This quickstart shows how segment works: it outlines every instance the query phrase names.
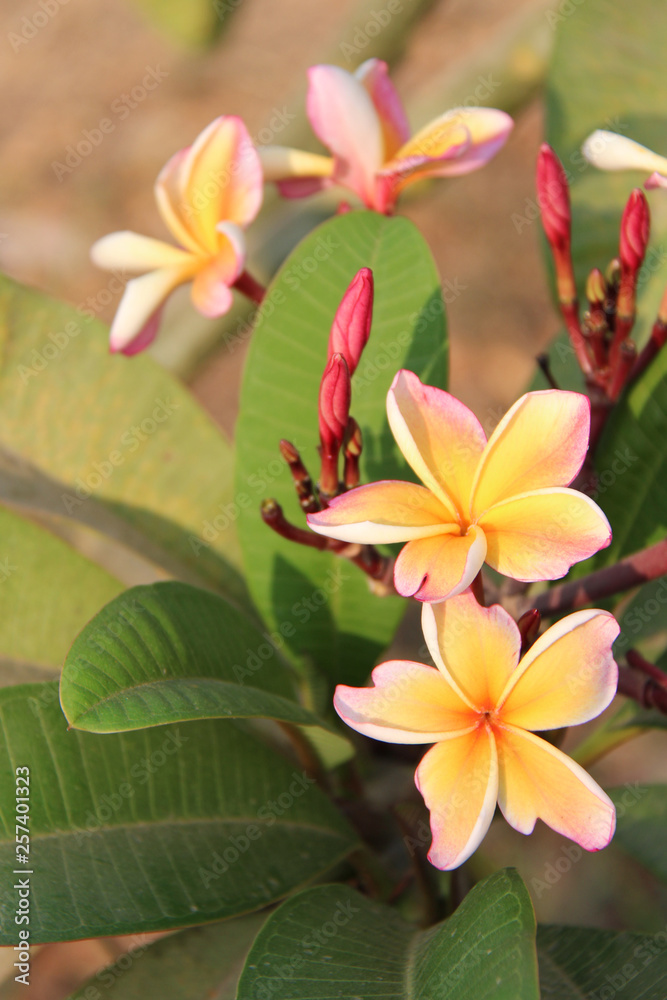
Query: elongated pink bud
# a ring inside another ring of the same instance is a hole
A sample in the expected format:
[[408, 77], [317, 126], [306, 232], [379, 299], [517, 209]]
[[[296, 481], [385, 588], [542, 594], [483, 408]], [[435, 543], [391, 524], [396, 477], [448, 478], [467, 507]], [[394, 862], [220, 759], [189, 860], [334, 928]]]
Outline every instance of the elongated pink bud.
[[350, 376], [354, 373], [369, 337], [371, 325], [374, 288], [371, 268], [362, 268], [355, 276], [346, 291], [337, 310], [330, 333], [328, 352], [329, 359], [337, 352], [345, 357]]
[[348, 420], [351, 395], [351, 385], [349, 369], [344, 356], [340, 353], [335, 353], [330, 359], [325, 369], [320, 386], [319, 401], [319, 426], [321, 445], [322, 468], [320, 480], [320, 489], [325, 498], [336, 495], [339, 486], [338, 471], [338, 457], [344, 438]]
[[542, 222], [548, 241], [554, 249], [569, 249], [571, 232], [571, 216], [568, 181], [562, 163], [552, 148], [548, 144], [542, 143], [538, 157], [536, 181], [538, 203], [541, 211]]
[[641, 266], [645, 255], [648, 243], [650, 230], [650, 215], [646, 197], [640, 189], [636, 188], [632, 192], [625, 207], [621, 221], [620, 236], [620, 257], [623, 268], [636, 273]]

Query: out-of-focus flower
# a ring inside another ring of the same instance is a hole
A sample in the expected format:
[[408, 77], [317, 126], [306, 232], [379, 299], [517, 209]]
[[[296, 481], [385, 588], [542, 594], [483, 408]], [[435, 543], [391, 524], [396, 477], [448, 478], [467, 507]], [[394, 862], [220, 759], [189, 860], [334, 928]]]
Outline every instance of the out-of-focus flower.
[[245, 261], [245, 242], [243, 230], [256, 216], [262, 201], [263, 182], [260, 162], [244, 124], [237, 116], [222, 116], [213, 121], [190, 146], [173, 155], [159, 175], [155, 187], [155, 195], [160, 213], [178, 246], [128, 231], [113, 233], [95, 242], [91, 252], [93, 262], [106, 269], [119, 268], [142, 275], [128, 283], [111, 328], [110, 349], [133, 355], [148, 346], [156, 336], [164, 303], [176, 286], [192, 281], [192, 303], [205, 316], [216, 317], [228, 312], [233, 300], [231, 289], [243, 273]]
[[453, 176], [470, 172], [482, 166], [501, 148], [513, 126], [512, 118], [500, 110], [475, 107], [458, 108], [444, 113], [411, 137], [408, 122], [399, 97], [389, 78], [386, 62], [370, 58], [352, 74], [336, 66], [318, 65], [310, 69], [307, 102], [308, 117], [317, 136], [333, 155], [333, 159], [282, 147], [265, 147], [260, 150], [265, 179], [276, 181], [282, 194], [287, 197], [302, 197], [332, 185], [341, 185], [353, 191], [368, 208], [385, 213], [392, 212], [398, 195], [406, 185], [423, 178]]
[[648, 189], [660, 187], [667, 188], [667, 158], [661, 156], [644, 146], [624, 136], [605, 130], [597, 130], [586, 139], [582, 146], [582, 153], [588, 162], [600, 169], [610, 171], [637, 170], [650, 174], [643, 185]]
[[319, 534], [346, 541], [367, 544], [407, 542], [397, 558], [393, 579], [399, 594], [437, 603], [468, 589], [485, 561], [502, 574], [525, 582], [560, 578], [574, 564], [610, 544], [611, 532], [606, 516], [588, 496], [566, 487], [578, 474], [586, 455], [590, 429], [590, 404], [586, 396], [573, 392], [550, 390], [525, 394], [512, 406], [488, 440], [477, 418], [465, 405], [443, 390], [423, 385], [414, 373], [399, 371], [387, 396], [388, 421], [401, 451], [423, 485], [397, 481], [383, 481], [358, 487], [332, 500], [327, 509], [308, 515], [309, 526]]
[[604, 610], [577, 611], [548, 629], [519, 661], [521, 638], [516, 622], [498, 605], [483, 609], [469, 593], [435, 606], [424, 604], [422, 621], [425, 638], [437, 669], [412, 661], [390, 661], [374, 668], [372, 688], [337, 687], [334, 702], [337, 712], [350, 727], [367, 736], [391, 743], [434, 743], [417, 768], [415, 781], [431, 813], [432, 844], [428, 858], [437, 868], [452, 869], [463, 863], [476, 850], [489, 828], [497, 801], [508, 823], [521, 833], [531, 834], [537, 818], [590, 851], [599, 850], [609, 844], [616, 826], [613, 802], [579, 765], [534, 732], [585, 723], [607, 708], [616, 691], [618, 672], [610, 649], [620, 630], [616, 620]]

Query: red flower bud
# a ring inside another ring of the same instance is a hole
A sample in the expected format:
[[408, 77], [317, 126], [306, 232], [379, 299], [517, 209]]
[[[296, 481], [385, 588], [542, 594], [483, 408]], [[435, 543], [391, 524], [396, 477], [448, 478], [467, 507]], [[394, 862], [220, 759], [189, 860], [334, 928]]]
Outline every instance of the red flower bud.
[[620, 257], [623, 268], [634, 273], [638, 271], [643, 261], [648, 243], [650, 230], [650, 217], [648, 205], [646, 198], [642, 191], [637, 188], [632, 191], [624, 210], [621, 222], [620, 235]]
[[362, 268], [353, 279], [345, 293], [337, 310], [330, 333], [328, 352], [330, 359], [336, 352], [345, 356], [350, 376], [354, 373], [369, 336], [371, 326], [374, 288], [371, 268]]
[[607, 295], [607, 286], [603, 274], [598, 268], [594, 268], [589, 274], [586, 285], [586, 296], [591, 306], [601, 306], [604, 302]]
[[340, 353], [335, 353], [330, 359], [325, 369], [320, 386], [319, 401], [319, 428], [323, 454], [337, 455], [342, 445], [348, 420], [351, 395], [350, 373], [344, 356]]
[[536, 181], [538, 203], [540, 208], [543, 226], [548, 240], [552, 247], [562, 249], [570, 247], [571, 217], [568, 182], [564, 169], [555, 152], [548, 144], [543, 143], [538, 154]]

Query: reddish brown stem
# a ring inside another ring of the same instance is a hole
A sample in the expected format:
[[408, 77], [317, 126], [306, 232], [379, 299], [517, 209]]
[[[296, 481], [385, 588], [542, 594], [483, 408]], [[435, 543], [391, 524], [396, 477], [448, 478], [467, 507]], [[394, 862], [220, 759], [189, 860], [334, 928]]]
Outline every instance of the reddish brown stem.
[[534, 607], [544, 616], [551, 616], [575, 609], [599, 599], [631, 589], [641, 584], [667, 574], [667, 538], [660, 542], [625, 558], [616, 564], [602, 569], [574, 582], [562, 584], [537, 596], [533, 602]]
[[275, 499], [268, 499], [263, 501], [260, 507], [261, 516], [265, 523], [281, 536], [291, 541], [321, 550], [327, 549], [331, 540], [314, 532], [297, 527], [286, 520], [282, 508]]
[[569, 337], [580, 367], [585, 376], [591, 377], [594, 372], [587, 345], [580, 326], [578, 304], [576, 299], [569, 301], [561, 301], [559, 305], [565, 322]]
[[615, 402], [618, 398], [627, 381], [636, 359], [637, 354], [635, 345], [633, 341], [628, 340], [621, 342], [618, 353], [615, 368], [613, 368], [608, 388], [608, 395], [610, 399]]
[[638, 651], [634, 649], [627, 650], [626, 657], [628, 663], [632, 668], [641, 672], [650, 677], [667, 688], [667, 674], [642, 656]]
[[265, 287], [258, 282], [248, 271], [243, 271], [232, 286], [252, 301], [260, 305], [264, 298], [266, 291]]
[[619, 670], [618, 693], [637, 701], [643, 708], [654, 708], [667, 715], [667, 688], [664, 684], [642, 674], [630, 668], [621, 666]]
[[300, 454], [291, 442], [281, 439], [280, 444], [280, 449], [282, 456], [289, 466], [300, 506], [305, 513], [313, 513], [321, 509], [311, 478], [301, 459]]

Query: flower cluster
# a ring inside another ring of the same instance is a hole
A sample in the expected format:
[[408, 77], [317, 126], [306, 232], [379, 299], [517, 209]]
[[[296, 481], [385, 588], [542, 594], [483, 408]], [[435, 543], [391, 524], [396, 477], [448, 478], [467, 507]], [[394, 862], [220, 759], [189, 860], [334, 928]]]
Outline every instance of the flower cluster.
[[[617, 668], [610, 649], [620, 629], [611, 614], [600, 610], [579, 611], [537, 636], [539, 614], [529, 636], [500, 605], [484, 606], [480, 581], [484, 563], [505, 576], [526, 583], [561, 578], [571, 566], [610, 544], [610, 525], [597, 504], [571, 486], [584, 464], [591, 434], [590, 400], [581, 394], [554, 389], [524, 394], [510, 409], [488, 439], [476, 415], [447, 392], [422, 383], [413, 371], [399, 370], [387, 395], [387, 418], [397, 444], [419, 482], [387, 481], [358, 485], [362, 430], [350, 414], [352, 377], [371, 332], [374, 288], [372, 270], [363, 267], [352, 280], [333, 319], [319, 395], [320, 478], [315, 485], [291, 442], [280, 442], [311, 532], [288, 524], [276, 502], [266, 500], [261, 513], [268, 525], [294, 541], [338, 553], [355, 562], [379, 585], [388, 586], [392, 562], [374, 546], [404, 542], [392, 568], [395, 591], [422, 602], [422, 629], [435, 666], [393, 659], [374, 669], [371, 688], [336, 687], [334, 706], [343, 720], [361, 734], [389, 742], [434, 744], [417, 768], [416, 783], [431, 814], [431, 863], [446, 870], [461, 864], [481, 844], [497, 805], [514, 829], [530, 834], [538, 818], [590, 851], [604, 847], [613, 835], [615, 816], [612, 802], [585, 771], [537, 733], [590, 721], [607, 707], [617, 690]], [[177, 286], [190, 282], [193, 305], [205, 316], [218, 317], [231, 309], [234, 288], [259, 302], [264, 292], [247, 271], [244, 231], [260, 212], [265, 181], [274, 181], [284, 197], [302, 197], [333, 186], [348, 189], [367, 209], [391, 214], [403, 189], [414, 181], [466, 173], [484, 165], [506, 141], [513, 121], [500, 110], [477, 108], [451, 110], [411, 136], [406, 115], [383, 62], [371, 58], [352, 74], [332, 65], [311, 68], [306, 108], [313, 130], [331, 157], [277, 146], [256, 150], [241, 119], [221, 116], [166, 164], [154, 187], [158, 208], [177, 245], [129, 232], [112, 233], [95, 243], [92, 259], [105, 268], [122, 267], [138, 274], [128, 285], [111, 329], [111, 350], [134, 355], [155, 338], [165, 300]], [[634, 286], [648, 236], [642, 199], [635, 196], [623, 219], [621, 253], [623, 272], [617, 325], [595, 344], [591, 335], [577, 326], [570, 252], [569, 201], [564, 171], [551, 150], [542, 148], [537, 180], [545, 228], [556, 258], [561, 306], [589, 375], [612, 397], [621, 381], [616, 355], [625, 348]], [[598, 154], [595, 135], [588, 143], [589, 158], [601, 166], [649, 166], [659, 172], [667, 162], [619, 136]], [[657, 172], [649, 183], [667, 185], [666, 175]]]

